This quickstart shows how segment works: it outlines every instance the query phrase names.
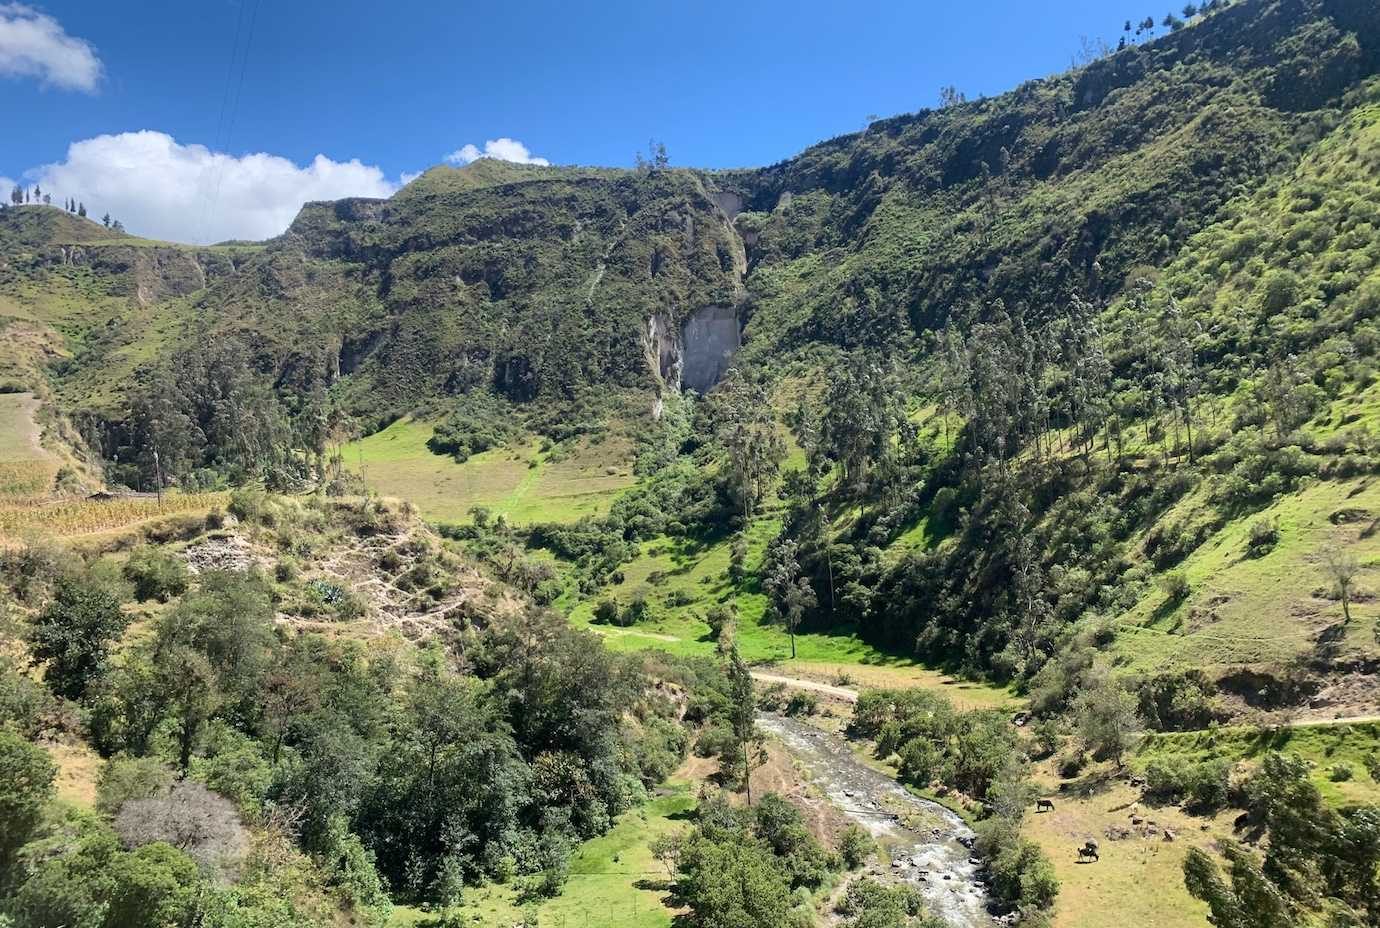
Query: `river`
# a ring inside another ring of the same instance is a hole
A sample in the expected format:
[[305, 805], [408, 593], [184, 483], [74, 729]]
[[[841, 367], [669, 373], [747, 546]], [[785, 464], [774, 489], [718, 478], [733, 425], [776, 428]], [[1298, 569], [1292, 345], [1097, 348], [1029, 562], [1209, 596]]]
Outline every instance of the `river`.
[[780, 740], [823, 789], [829, 800], [890, 850], [891, 860], [878, 875], [883, 881], [908, 883], [920, 889], [932, 913], [954, 928], [991, 928], [996, 923], [988, 913], [989, 897], [979, 881], [980, 866], [972, 862], [972, 853], [964, 842], [972, 841], [973, 833], [958, 815], [934, 802], [914, 796], [885, 774], [858, 760], [844, 739], [793, 718], [764, 714], [758, 717], [760, 727]]

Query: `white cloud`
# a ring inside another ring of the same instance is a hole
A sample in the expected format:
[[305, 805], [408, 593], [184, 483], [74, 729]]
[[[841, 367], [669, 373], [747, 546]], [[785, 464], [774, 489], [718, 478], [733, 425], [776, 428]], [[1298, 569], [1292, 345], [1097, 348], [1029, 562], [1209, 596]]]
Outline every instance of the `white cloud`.
[[338, 163], [320, 154], [305, 167], [283, 157], [262, 153], [236, 157], [193, 144], [184, 146], [165, 133], [147, 130], [96, 137], [70, 144], [65, 161], [25, 172], [26, 179], [54, 192], [54, 198], [77, 197], [95, 218], [108, 212], [134, 234], [177, 242], [207, 243], [231, 239], [265, 239], [283, 232], [306, 201], [359, 197], [389, 197], [399, 188], [379, 168], [353, 160]]
[[58, 20], [20, 3], [0, 3], [0, 75], [15, 77], [35, 77], [44, 84], [62, 88], [94, 92], [102, 73], [102, 64], [91, 45], [84, 40], [69, 36]]
[[544, 158], [534, 157], [526, 145], [516, 140], [506, 137], [486, 141], [482, 150], [472, 143], [468, 144], [446, 156], [446, 161], [453, 164], [468, 164], [480, 158], [490, 158], [517, 163], [544, 166], [550, 166], [550, 161]]

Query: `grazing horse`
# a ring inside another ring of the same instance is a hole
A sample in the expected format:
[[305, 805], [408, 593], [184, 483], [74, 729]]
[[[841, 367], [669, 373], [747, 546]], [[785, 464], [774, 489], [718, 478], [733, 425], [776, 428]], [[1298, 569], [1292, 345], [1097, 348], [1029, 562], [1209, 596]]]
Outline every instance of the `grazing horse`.
[[1078, 850], [1078, 858], [1080, 862], [1087, 858], [1094, 860], [1100, 860], [1098, 843], [1094, 840], [1089, 840]]
[[1053, 801], [1047, 798], [1038, 798], [1036, 801], [1036, 813], [1047, 811], [1051, 812], [1054, 811], [1054, 805]]

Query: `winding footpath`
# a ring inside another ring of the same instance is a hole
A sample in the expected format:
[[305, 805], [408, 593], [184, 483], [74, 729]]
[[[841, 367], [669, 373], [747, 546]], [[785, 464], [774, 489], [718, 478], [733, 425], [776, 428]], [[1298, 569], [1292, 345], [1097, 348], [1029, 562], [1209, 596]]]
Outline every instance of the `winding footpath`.
[[974, 834], [958, 815], [936, 803], [913, 795], [884, 773], [871, 768], [856, 758], [845, 740], [792, 718], [763, 714], [759, 718], [760, 728], [776, 737], [819, 784], [831, 802], [891, 851], [891, 864], [870, 867], [870, 875], [885, 882], [912, 884], [921, 891], [929, 910], [952, 928], [992, 928], [994, 921], [987, 911], [989, 898], [979, 879], [979, 867], [968, 848]]

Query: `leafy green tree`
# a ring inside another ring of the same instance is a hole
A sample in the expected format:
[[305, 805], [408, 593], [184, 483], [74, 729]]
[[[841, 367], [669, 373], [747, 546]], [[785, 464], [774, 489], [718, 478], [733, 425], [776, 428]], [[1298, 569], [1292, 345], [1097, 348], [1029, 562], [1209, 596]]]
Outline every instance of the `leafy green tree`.
[[1297, 924], [1287, 897], [1265, 875], [1256, 859], [1247, 850], [1232, 842], [1225, 842], [1221, 849], [1230, 866], [1228, 880], [1223, 878], [1218, 866], [1205, 851], [1199, 848], [1190, 849], [1184, 863], [1185, 883], [1190, 894], [1206, 903], [1211, 911], [1213, 924], [1221, 928], [1291, 928]]
[[25, 843], [38, 824], [43, 808], [52, 796], [56, 769], [46, 751], [29, 743], [13, 732], [0, 728], [0, 892], [5, 888], [16, 851]]
[[759, 843], [729, 836], [716, 840], [698, 833], [686, 842], [680, 858], [679, 876], [676, 882], [676, 895], [690, 910], [695, 928], [759, 928], [763, 926], [787, 924], [791, 905], [789, 881], [775, 856]]
[[1360, 566], [1356, 557], [1348, 551], [1329, 550], [1324, 556], [1324, 566], [1341, 601], [1345, 623], [1349, 624], [1351, 620], [1350, 607], [1354, 592], [1355, 580], [1360, 571]]
[[153, 600], [164, 602], [185, 592], [188, 588], [190, 576], [185, 563], [181, 558], [159, 548], [151, 546], [141, 546], [130, 553], [123, 570], [125, 577], [133, 583], [136, 599], [142, 602]]
[[717, 438], [728, 454], [727, 476], [732, 494], [739, 504], [745, 526], [764, 497], [785, 456], [785, 443], [779, 432], [767, 392], [762, 386], [749, 382], [738, 373], [732, 372], [714, 393], [714, 401], [718, 421]]
[[1124, 754], [1141, 726], [1137, 711], [1137, 698], [1129, 691], [1106, 674], [1092, 677], [1076, 695], [1072, 709], [1080, 738], [1085, 746], [1099, 755], [1112, 758], [1121, 767]]
[[816, 596], [808, 578], [802, 575], [800, 565], [797, 559], [798, 545], [792, 540], [786, 539], [773, 547], [764, 584], [771, 598], [774, 609], [782, 619], [789, 632], [792, 660], [796, 657], [795, 635], [805, 611], [814, 608], [817, 603]]
[[45, 664], [45, 680], [54, 693], [70, 699], [79, 700], [85, 697], [88, 689], [105, 670], [110, 650], [127, 625], [118, 599], [105, 583], [86, 575], [70, 575], [60, 578], [53, 600], [38, 617], [29, 633], [29, 643], [35, 662]]
[[[859, 353], [845, 363], [831, 369], [820, 405], [816, 446], [806, 449], [814, 459], [826, 458], [837, 462], [841, 470], [841, 485], [850, 492], [861, 493], [866, 486], [872, 468], [894, 454], [898, 438], [906, 445], [911, 430], [906, 418], [903, 401], [890, 365], [879, 358]], [[817, 471], [823, 469], [817, 461], [810, 466]]]
[[850, 824], [839, 834], [837, 850], [846, 867], [851, 870], [860, 868], [877, 851], [877, 844], [865, 829], [856, 824]]
[[730, 653], [728, 665], [728, 715], [735, 747], [734, 753], [742, 767], [742, 779], [749, 806], [752, 802], [751, 785], [751, 772], [759, 764], [762, 753], [763, 737], [756, 724], [756, 713], [757, 709], [754, 686], [751, 674], [735, 646]]

